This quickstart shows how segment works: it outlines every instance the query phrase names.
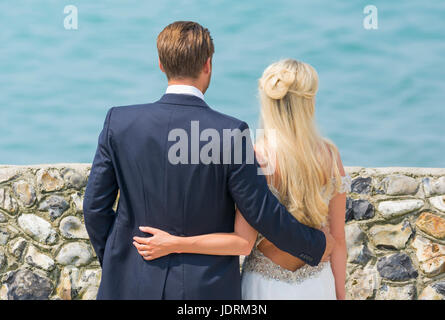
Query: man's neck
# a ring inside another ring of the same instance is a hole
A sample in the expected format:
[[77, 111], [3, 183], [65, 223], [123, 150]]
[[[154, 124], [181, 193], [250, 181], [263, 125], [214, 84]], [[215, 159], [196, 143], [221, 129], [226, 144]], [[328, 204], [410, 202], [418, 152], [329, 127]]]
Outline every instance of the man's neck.
[[199, 82], [199, 81], [192, 79], [172, 79], [168, 81], [168, 84], [169, 86], [174, 85], [185, 85], [192, 86], [196, 88], [202, 92], [203, 94], [205, 93], [205, 89]]

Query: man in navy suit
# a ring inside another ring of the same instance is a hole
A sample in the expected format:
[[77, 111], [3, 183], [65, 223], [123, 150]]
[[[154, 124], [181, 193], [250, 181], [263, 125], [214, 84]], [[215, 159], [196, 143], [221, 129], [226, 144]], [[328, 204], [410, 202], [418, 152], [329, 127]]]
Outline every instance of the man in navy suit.
[[[146, 261], [132, 244], [134, 236], [147, 237], [138, 227], [145, 226], [159, 228], [179, 237], [221, 232], [233, 232], [236, 205], [240, 210], [246, 221], [278, 247], [313, 266], [328, 257], [333, 245], [333, 239], [328, 232], [314, 229], [299, 223], [269, 190], [264, 175], [258, 174], [258, 163], [248, 155], [253, 151], [249, 135], [240, 136], [248, 127], [245, 122], [215, 111], [208, 106], [203, 96], [210, 83], [214, 47], [209, 31], [197, 23], [180, 21], [169, 25], [159, 35], [157, 41], [160, 68], [168, 77], [167, 93], [154, 103], [111, 108], [107, 113], [90, 173], [83, 204], [85, 224], [93, 246], [102, 268], [102, 277], [97, 299], [241, 299], [239, 257], [195, 254], [171, 254], [152, 261]], [[221, 155], [212, 155], [212, 161], [204, 163], [199, 157], [201, 148], [206, 142], [199, 138], [201, 133], [209, 128], [223, 137], [226, 131], [235, 132], [229, 143], [220, 142]], [[188, 150], [176, 150], [177, 139], [182, 137], [187, 143]], [[112, 210], [119, 189], [120, 194], [117, 211]], [[241, 157], [236, 155], [241, 148]]]

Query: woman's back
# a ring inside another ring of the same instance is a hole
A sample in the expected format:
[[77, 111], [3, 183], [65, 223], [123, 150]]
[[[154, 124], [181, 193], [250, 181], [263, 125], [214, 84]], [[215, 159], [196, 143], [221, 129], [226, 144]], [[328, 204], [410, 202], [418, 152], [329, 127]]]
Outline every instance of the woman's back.
[[[344, 232], [345, 191], [350, 183], [344, 172], [339, 153], [335, 145], [320, 135], [315, 124], [315, 97], [318, 87], [318, 76], [314, 68], [305, 63], [290, 59], [285, 59], [272, 64], [264, 72], [259, 82], [259, 88], [261, 103], [261, 124], [264, 130], [264, 137], [257, 143], [256, 154], [260, 164], [268, 169], [266, 173], [269, 187], [274, 194], [293, 216], [302, 223], [314, 228], [321, 228], [333, 225], [341, 243]], [[245, 259], [243, 271], [243, 281], [244, 299], [264, 299], [272, 290], [277, 297], [287, 293], [293, 300], [317, 286], [327, 294], [315, 295], [313, 299], [325, 299], [335, 298], [334, 277], [328, 266], [331, 262], [323, 262], [315, 267], [305, 265], [303, 261], [283, 251], [259, 234], [251, 254]], [[344, 242], [339, 250], [341, 258], [335, 259], [336, 269], [341, 271], [339, 264], [346, 264], [346, 258], [342, 255], [347, 251]], [[335, 205], [331, 206], [330, 201], [335, 196]], [[335, 223], [329, 220], [331, 214]]]
[[[330, 268], [330, 261], [322, 262], [317, 266], [313, 267], [306, 264], [300, 259], [286, 252], [281, 250], [259, 233], [257, 239], [250, 255], [245, 258], [243, 266], [243, 279], [242, 283], [243, 289], [243, 299], [249, 300], [266, 299], [335, 299], [335, 291], [334, 280]], [[351, 179], [348, 175], [341, 177], [342, 182], [339, 189], [331, 194], [324, 197], [324, 201], [329, 205], [330, 201], [335, 194], [345, 192], [350, 189]], [[269, 187], [273, 194], [279, 199], [282, 204], [286, 206], [288, 201], [276, 188], [272, 183], [269, 183]], [[335, 184], [335, 179], [331, 179], [328, 183]], [[275, 172], [274, 177], [276, 182], [279, 177]], [[258, 152], [256, 157], [261, 157]], [[318, 291], [313, 291], [316, 287]], [[311, 291], [315, 295], [310, 295]], [[263, 163], [266, 163], [263, 157]]]

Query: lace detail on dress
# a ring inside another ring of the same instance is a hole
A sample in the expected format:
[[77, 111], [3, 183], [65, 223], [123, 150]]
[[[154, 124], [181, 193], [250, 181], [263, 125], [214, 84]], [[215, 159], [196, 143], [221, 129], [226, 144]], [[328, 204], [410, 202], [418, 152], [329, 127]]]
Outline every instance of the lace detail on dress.
[[267, 279], [273, 279], [290, 283], [300, 283], [319, 274], [325, 267], [329, 266], [329, 262], [322, 262], [317, 266], [314, 267], [306, 264], [301, 267], [294, 272], [281, 267], [281, 266], [274, 263], [255, 247], [249, 256], [245, 258], [243, 266], [243, 272], [255, 272]]
[[338, 192], [341, 193], [350, 192], [351, 190], [352, 179], [351, 176], [347, 175], [341, 177], [341, 184], [340, 188]]
[[[316, 266], [312, 266], [305, 264], [294, 272], [286, 269], [274, 263], [268, 258], [262, 254], [262, 252], [257, 248], [258, 244], [266, 237], [258, 233], [257, 239], [250, 255], [246, 257], [243, 266], [243, 271], [254, 272], [259, 274], [266, 279], [273, 279], [290, 283], [300, 283], [319, 274], [325, 267], [329, 266], [330, 262], [322, 262]], [[347, 175], [341, 177], [341, 186], [337, 192], [340, 193], [349, 192], [351, 188], [351, 177]], [[277, 189], [273, 186], [269, 185], [270, 190], [282, 204], [286, 206], [286, 200], [282, 199]], [[326, 199], [327, 204], [335, 193]], [[336, 183], [333, 179], [331, 183]]]
[[[352, 180], [350, 176], [348, 175], [344, 175], [346, 176], [341, 176], [341, 183], [339, 189], [334, 191], [330, 196], [323, 200], [328, 204], [329, 202], [336, 193], [341, 193], [350, 192], [351, 188]], [[332, 178], [331, 182], [334, 186], [335, 183], [335, 180], [333, 179]]]

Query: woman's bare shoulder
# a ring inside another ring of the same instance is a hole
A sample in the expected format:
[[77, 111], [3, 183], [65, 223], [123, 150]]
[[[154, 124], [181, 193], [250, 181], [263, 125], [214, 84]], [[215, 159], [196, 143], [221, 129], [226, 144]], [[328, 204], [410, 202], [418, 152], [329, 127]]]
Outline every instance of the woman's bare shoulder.
[[325, 147], [330, 151], [326, 153], [326, 158], [327, 156], [326, 163], [332, 168], [335, 162], [337, 165], [340, 175], [343, 176], [346, 174], [343, 165], [339, 149], [338, 148], [334, 143], [326, 139], [325, 138], [324, 144], [325, 142]]

